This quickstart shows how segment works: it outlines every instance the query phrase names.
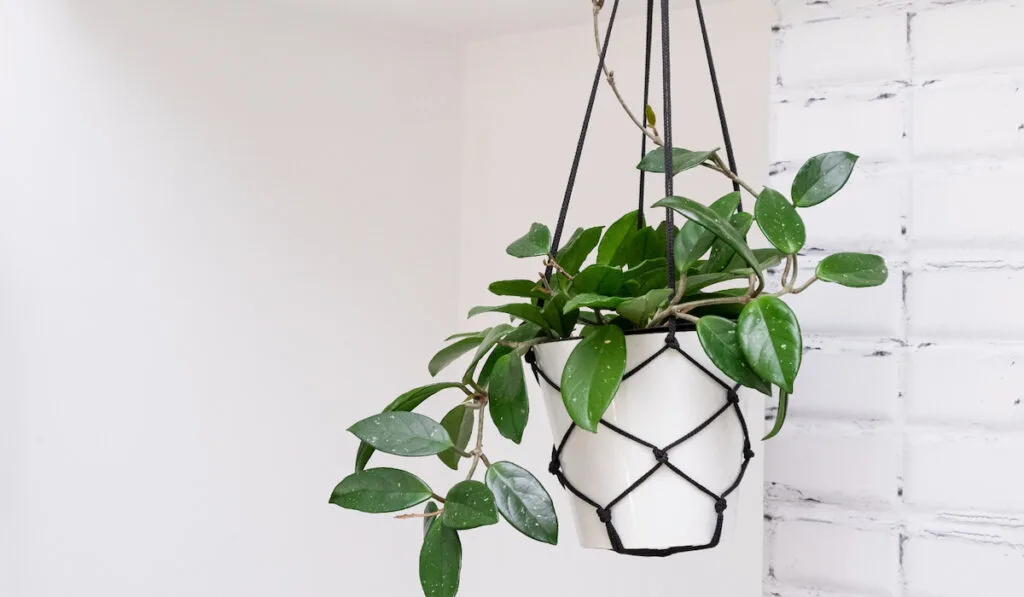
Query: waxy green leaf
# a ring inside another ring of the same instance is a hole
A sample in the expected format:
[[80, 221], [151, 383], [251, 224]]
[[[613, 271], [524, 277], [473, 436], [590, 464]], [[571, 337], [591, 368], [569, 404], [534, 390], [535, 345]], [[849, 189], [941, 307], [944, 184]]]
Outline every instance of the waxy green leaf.
[[428, 370], [431, 376], [435, 376], [446, 367], [463, 355], [479, 346], [483, 338], [475, 336], [471, 336], [459, 340], [450, 345], [446, 346], [433, 356], [428, 365]]
[[489, 394], [488, 406], [491, 418], [500, 434], [516, 443], [520, 443], [529, 417], [529, 405], [522, 362], [519, 356], [513, 352], [498, 358], [491, 373], [488, 386]]
[[653, 228], [645, 227], [635, 231], [624, 241], [611, 264], [617, 266], [624, 265], [634, 267], [648, 260], [655, 259], [665, 254], [665, 245]]
[[574, 275], [579, 272], [582, 265], [590, 254], [598, 244], [603, 227], [595, 227], [587, 229], [578, 228], [563, 248], [559, 250], [556, 259], [557, 263], [570, 275]]
[[478, 364], [504, 337], [516, 328], [508, 324], [502, 324], [489, 329], [488, 332], [481, 341], [474, 356], [465, 373], [463, 381], [468, 384], [472, 379]]
[[[695, 151], [679, 148], [673, 148], [672, 161], [673, 175], [699, 166], [710, 158], [718, 150], [706, 151]], [[665, 154], [663, 148], [658, 148], [646, 154], [636, 168], [640, 170], [655, 173], [665, 173]]]
[[567, 302], [564, 308], [564, 313], [582, 308], [607, 309], [613, 309], [627, 299], [622, 297], [611, 297], [590, 293], [584, 293], [574, 297]]
[[528, 233], [515, 241], [507, 247], [506, 252], [513, 257], [524, 258], [543, 256], [548, 255], [551, 244], [551, 234], [549, 228], [542, 224], [534, 223]]
[[594, 432], [616, 393], [625, 371], [626, 359], [625, 337], [621, 329], [613, 325], [585, 328], [583, 338], [574, 349], [568, 358], [561, 377], [561, 390], [563, 401], [570, 416], [581, 428]]
[[500, 296], [509, 296], [527, 298], [544, 298], [548, 295], [541, 288], [537, 281], [525, 280], [504, 280], [502, 281], [497, 281], [489, 285], [489, 291], [494, 294]]
[[822, 154], [812, 157], [800, 168], [793, 183], [791, 192], [795, 206], [803, 208], [816, 205], [830, 198], [845, 186], [849, 179], [859, 157], [848, 152], [836, 151]]
[[441, 516], [441, 521], [444, 525], [457, 530], [466, 530], [498, 523], [498, 514], [492, 492], [487, 486], [477, 481], [468, 480], [459, 483], [452, 487], [446, 496], [444, 512]]
[[761, 441], [766, 441], [777, 436], [782, 429], [787, 415], [789, 394], [782, 390], [780, 390], [779, 401], [775, 422], [773, 428]]
[[755, 218], [761, 231], [770, 243], [785, 254], [790, 255], [796, 255], [806, 242], [806, 232], [804, 222], [793, 205], [785, 197], [775, 190], [765, 187], [759, 195], [755, 205]]
[[514, 303], [500, 306], [481, 306], [472, 308], [467, 316], [470, 318], [483, 313], [495, 312], [507, 314], [524, 321], [536, 324], [548, 330], [549, 326], [542, 313], [540, 308], [532, 304], [520, 303]]
[[771, 385], [759, 377], [748, 365], [739, 344], [736, 323], [727, 319], [716, 316], [706, 316], [699, 320], [696, 327], [699, 339], [705, 352], [716, 366], [731, 379], [745, 386], [753, 388], [767, 395], [771, 396]]
[[754, 253], [743, 238], [739, 236], [728, 222], [711, 209], [697, 202], [681, 197], [672, 196], [663, 199], [656, 203], [654, 207], [669, 207], [687, 218], [699, 224], [727, 243], [745, 261], [752, 267], [759, 280], [761, 287], [764, 283], [763, 274], [759, 268], [759, 262]]
[[[458, 450], [465, 451], [473, 431], [474, 411], [460, 404], [447, 413], [441, 420], [441, 425], [445, 430]], [[450, 448], [438, 454], [439, 459], [447, 466], [453, 470], [458, 470], [462, 456], [454, 450]]]
[[[399, 396], [386, 407], [382, 412], [406, 412], [411, 411], [428, 399], [439, 392], [447, 389], [462, 388], [463, 384], [451, 382], [442, 382], [418, 387]], [[355, 468], [356, 472], [364, 470], [376, 449], [365, 442], [361, 442], [357, 450]]]
[[[731, 262], [736, 253], [729, 245], [720, 239], [716, 239], [712, 245], [710, 254], [707, 262], [702, 271], [705, 273], [714, 273], [726, 271], [726, 269]], [[740, 237], [746, 238], [749, 231], [753, 223], [753, 216], [747, 212], [734, 213], [729, 219], [729, 223], [736, 231]]]
[[385, 412], [359, 421], [349, 428], [350, 432], [377, 450], [404, 457], [420, 457], [434, 455], [452, 447], [453, 443], [445, 429], [436, 422], [425, 416], [410, 412]]
[[604, 265], [591, 265], [580, 272], [573, 281], [572, 290], [578, 294], [597, 294], [607, 296], [613, 296], [620, 290], [624, 281], [623, 273], [620, 268]]
[[462, 558], [462, 546], [457, 531], [443, 524], [431, 524], [426, 534], [419, 556], [419, 571], [421, 586], [425, 597], [455, 597], [459, 589]]
[[[687, 222], [682, 226], [674, 241], [675, 263], [678, 271], [684, 271], [703, 256], [712, 246], [716, 239], [716, 234], [699, 222], [688, 218]], [[706, 208], [726, 222], [739, 206], [741, 198], [739, 192], [733, 192], [721, 197]], [[741, 234], [738, 238], [744, 238]]]
[[502, 357], [513, 352], [513, 348], [509, 346], [499, 345], [492, 350], [484, 364], [480, 370], [477, 380], [478, 384], [483, 387], [487, 387], [496, 362]]
[[496, 462], [486, 471], [485, 482], [493, 493], [497, 509], [509, 524], [525, 535], [540, 542], [556, 545], [558, 540], [558, 520], [552, 499], [543, 486], [534, 476], [524, 469], [510, 462]]
[[663, 288], [661, 289], [653, 290], [641, 297], [630, 299], [625, 301], [618, 306], [616, 310], [620, 315], [632, 322], [642, 326], [646, 325], [657, 312], [664, 306], [674, 293], [671, 289]]
[[[783, 253], [774, 248], [768, 248], [766, 249], [753, 249], [753, 252], [759, 263], [758, 269], [761, 271], [775, 267], [781, 264], [784, 258]], [[752, 270], [744, 259], [737, 255], [731, 261], [725, 269], [726, 272], [748, 275]]]
[[780, 299], [770, 296], [760, 296], [749, 303], [740, 314], [737, 328], [740, 346], [748, 364], [761, 378], [778, 386], [790, 394], [793, 390], [793, 383], [801, 365], [803, 345], [799, 323], [793, 311]]
[[376, 468], [354, 473], [341, 481], [334, 490], [329, 503], [348, 509], [371, 513], [386, 513], [400, 511], [427, 501], [432, 495], [431, 489], [419, 478], [405, 471], [389, 468]]
[[[436, 520], [437, 516], [429, 516], [424, 518], [423, 523], [423, 535], [426, 536], [431, 526]], [[428, 501], [424, 510], [424, 514], [433, 514], [439, 511], [437, 504], [432, 501]]]
[[876, 255], [857, 253], [837, 253], [827, 257], [820, 262], [816, 270], [816, 276], [821, 280], [855, 288], [872, 287], [884, 284], [888, 277], [888, 270], [884, 259]]
[[631, 233], [638, 229], [638, 216], [637, 211], [632, 211], [624, 215], [611, 225], [605, 232], [598, 247], [596, 264], [609, 265], [622, 244]]

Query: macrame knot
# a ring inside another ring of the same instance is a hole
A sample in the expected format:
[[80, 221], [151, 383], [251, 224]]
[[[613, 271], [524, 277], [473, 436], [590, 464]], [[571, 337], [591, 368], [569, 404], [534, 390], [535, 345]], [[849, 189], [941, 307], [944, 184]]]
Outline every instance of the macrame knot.
[[737, 393], [734, 389], [730, 389], [727, 396], [728, 402], [732, 404], [739, 404], [739, 397]]
[[717, 514], [721, 514], [725, 511], [727, 507], [727, 503], [725, 499], [718, 499], [715, 504], [715, 510]]
[[608, 509], [602, 508], [598, 508], [596, 511], [599, 519], [602, 523], [607, 524], [611, 522], [611, 513]]
[[679, 347], [678, 339], [676, 337], [674, 333], [669, 333], [665, 339], [665, 344], [671, 348], [678, 349]]
[[744, 458], [748, 460], [754, 458], [755, 453], [752, 449], [750, 444], [745, 442], [743, 454]]
[[659, 448], [654, 448], [653, 452], [655, 459], [661, 464], [666, 464], [669, 460], [669, 456], [667, 452]]
[[524, 356], [524, 359], [527, 364], [532, 365], [536, 363], [536, 356], [532, 348], [528, 350]]
[[550, 474], [555, 475], [559, 475], [561, 467], [560, 461], [554, 458], [549, 464], [548, 469]]

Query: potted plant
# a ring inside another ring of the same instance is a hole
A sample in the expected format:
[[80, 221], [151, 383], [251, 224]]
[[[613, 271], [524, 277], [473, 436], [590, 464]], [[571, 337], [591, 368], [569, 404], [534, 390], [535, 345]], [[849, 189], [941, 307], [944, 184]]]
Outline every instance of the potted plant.
[[[806, 237], [800, 210], [814, 207], [835, 195], [848, 181], [858, 157], [842, 151], [814, 156], [800, 168], [788, 197], [768, 187], [758, 192], [739, 178], [714, 151], [658, 150], [648, 153], [637, 167], [645, 172], [665, 172], [671, 162], [672, 176], [698, 167], [721, 173], [756, 199], [753, 215], [740, 211], [740, 192], [730, 193], [708, 205], [672, 195], [654, 203], [686, 218], [683, 227], [647, 225], [642, 213], [629, 212], [608, 226], [577, 230], [563, 247], [552, 252], [550, 230], [538, 223], [506, 249], [513, 258], [541, 258], [549, 274], [534, 280], [499, 280], [489, 290], [508, 303], [471, 309], [470, 314], [501, 313], [511, 322], [455, 336], [428, 363], [434, 377], [465, 355], [470, 361], [460, 378], [411, 389], [381, 411], [349, 428], [360, 440], [354, 472], [337, 485], [329, 501], [344, 508], [374, 513], [395, 513], [426, 504], [424, 511], [398, 515], [425, 521], [418, 573], [426, 597], [451, 597], [457, 593], [461, 564], [460, 532], [498, 523], [500, 517], [529, 538], [556, 545], [559, 523], [549, 494], [533, 474], [509, 461], [492, 460], [483, 447], [488, 418], [501, 436], [519, 444], [530, 416], [525, 372], [529, 366], [540, 379], [557, 445], [551, 469], [574, 495], [573, 506], [583, 545], [656, 556], [673, 544], [681, 551], [709, 546], [716, 541], [726, 497], [736, 486], [752, 453], [747, 429], [738, 405], [746, 391], [778, 396], [777, 417], [765, 440], [780, 432], [802, 359], [803, 343], [798, 319], [782, 298], [804, 292], [817, 281], [857, 288], [881, 285], [888, 278], [884, 260], [871, 254], [838, 253], [819, 260], [814, 276], [799, 281], [798, 256]], [[466, 468], [463, 478], [445, 491], [397, 468], [366, 468], [376, 450], [404, 457], [436, 456], [450, 469]], [[611, 501], [637, 497], [617, 480], [623, 474], [640, 482], [667, 483], [643, 498], [648, 520], [613, 521]], [[438, 422], [414, 411], [420, 404], [434, 397], [451, 400], [452, 409]], [[772, 248], [752, 249], [745, 239], [755, 221]], [[681, 494], [671, 494], [667, 484], [680, 478]], [[765, 273], [778, 275], [778, 284], [769, 291]], [[712, 480], [695, 471], [728, 471]], [[685, 451], [686, 466], [676, 463], [676, 451]]]

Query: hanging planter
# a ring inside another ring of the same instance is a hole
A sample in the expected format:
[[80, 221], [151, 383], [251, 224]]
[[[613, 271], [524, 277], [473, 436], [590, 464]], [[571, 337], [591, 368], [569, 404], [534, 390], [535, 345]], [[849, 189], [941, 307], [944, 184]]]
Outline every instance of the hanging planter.
[[[348, 430], [360, 439], [354, 472], [336, 486], [329, 501], [344, 508], [373, 513], [402, 512], [425, 503], [424, 510], [397, 515], [425, 522], [418, 571], [425, 597], [453, 597], [458, 590], [462, 561], [460, 533], [504, 520], [527, 537], [550, 545], [558, 542], [559, 524], [550, 496], [536, 476], [512, 462], [494, 458], [508, 446], [484, 447], [489, 427], [518, 445], [531, 416], [526, 380], [528, 366], [540, 384], [555, 439], [549, 471], [570, 494], [581, 545], [636, 556], [662, 556], [715, 547], [721, 536], [730, 496], [739, 486], [755, 448], [744, 416], [745, 398], [755, 391], [778, 398], [777, 417], [767, 440], [781, 431], [802, 359], [803, 341], [797, 317], [781, 298], [803, 292], [819, 281], [851, 287], [879, 286], [888, 278], [885, 262], [875, 255], [840, 253], [821, 259], [813, 276], [798, 282], [798, 260], [806, 235], [800, 211], [830, 199], [847, 183], [858, 157], [842, 151], [814, 156], [800, 168], [788, 197], [773, 189], [754, 190], [737, 173], [700, 2], [696, 2], [722, 128], [725, 158], [717, 150], [695, 151], [673, 147], [668, 0], [661, 0], [663, 130], [659, 132], [657, 114], [645, 101], [642, 112], [629, 110], [604, 63], [620, 1], [614, 0], [603, 40], [579, 141], [555, 230], [538, 223], [506, 249], [512, 257], [541, 260], [545, 271], [536, 280], [501, 280], [488, 287], [505, 304], [471, 309], [470, 314], [503, 313], [511, 322], [453, 336], [428, 364], [433, 377], [464, 356], [470, 359], [462, 377], [414, 388]], [[606, 79], [641, 133], [639, 207], [609, 225], [576, 230], [563, 245], [565, 223], [595, 99], [602, 79]], [[376, 450], [402, 457], [437, 457], [447, 468], [465, 471], [461, 481], [438, 485], [396, 468], [366, 468]], [[675, 194], [676, 177], [695, 168], [716, 172], [732, 183], [733, 191], [707, 205]], [[664, 174], [664, 197], [647, 206], [643, 184], [648, 173]], [[450, 400], [450, 411], [438, 422], [414, 411], [426, 400]], [[745, 238], [755, 222], [773, 248], [752, 249]], [[654, 1], [649, 0], [646, 65], [650, 66]], [[646, 207], [664, 208], [664, 222], [647, 225]], [[753, 215], [743, 211], [742, 192], [755, 199]], [[605, 1], [593, 0], [596, 23]], [[766, 274], [778, 280], [769, 292]]]

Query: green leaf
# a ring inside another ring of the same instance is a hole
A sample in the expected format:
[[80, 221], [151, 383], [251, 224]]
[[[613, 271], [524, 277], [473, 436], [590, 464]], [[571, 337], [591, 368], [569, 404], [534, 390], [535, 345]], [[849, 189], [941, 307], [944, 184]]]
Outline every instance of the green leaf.
[[885, 283], [888, 277], [888, 270], [884, 259], [876, 255], [856, 253], [837, 253], [822, 260], [818, 265], [816, 272], [817, 277], [826, 282], [836, 283], [844, 286], [858, 288], [879, 286]]
[[641, 297], [630, 299], [619, 305], [616, 311], [628, 320], [641, 326], [645, 326], [660, 308], [667, 303], [673, 294], [671, 289], [664, 288], [651, 291]]
[[349, 428], [350, 432], [377, 450], [404, 457], [419, 457], [435, 455], [453, 446], [451, 439], [443, 427], [426, 416], [410, 412], [385, 412], [370, 417], [358, 422]]
[[766, 441], [777, 436], [782, 429], [787, 415], [789, 394], [782, 390], [780, 390], [778, 409], [777, 410], [775, 423], [772, 430], [761, 440]]
[[739, 317], [738, 326], [739, 343], [748, 364], [761, 378], [770, 382], [791, 393], [793, 389], [793, 383], [800, 367], [802, 356], [802, 336], [798, 320], [788, 305], [778, 298], [770, 296], [760, 296], [745, 306]]
[[[431, 526], [436, 520], [437, 516], [424, 517], [423, 524], [423, 535], [426, 536]], [[424, 510], [424, 514], [432, 514], [438, 512], [438, 506], [433, 501], [429, 501]]]
[[613, 309], [627, 299], [620, 297], [611, 297], [590, 293], [584, 293], [574, 297], [567, 302], [564, 308], [564, 313], [582, 308], [605, 309]]
[[471, 309], [468, 316], [470, 318], [483, 313], [493, 312], [504, 313], [521, 320], [533, 323], [548, 330], [549, 326], [540, 309], [535, 305], [523, 303], [514, 303], [500, 306], [481, 306]]
[[[451, 382], [442, 382], [418, 387], [399, 396], [386, 407], [382, 412], [409, 412], [437, 393], [446, 389], [462, 388], [464, 384]], [[364, 470], [376, 449], [365, 442], [361, 442], [357, 450], [355, 468], [356, 472]]]
[[722, 273], [701, 274], [690, 276], [686, 279], [686, 296], [689, 296], [709, 286], [732, 280], [745, 279], [749, 276], [744, 273], [720, 272]]
[[528, 233], [515, 241], [507, 247], [506, 252], [513, 257], [526, 258], [548, 255], [551, 244], [551, 234], [549, 228], [542, 224], [534, 223]]
[[428, 369], [431, 376], [435, 376], [446, 367], [463, 355], [477, 347], [481, 342], [483, 338], [475, 336], [471, 336], [459, 340], [452, 344], [443, 348], [433, 356], [428, 365]]
[[604, 265], [591, 265], [580, 272], [573, 281], [573, 291], [578, 294], [597, 294], [607, 296], [614, 296], [620, 289], [624, 281], [624, 275], [622, 271], [615, 267]]
[[[475, 417], [472, 410], [460, 405], [448, 412], [441, 420], [441, 425], [449, 435], [455, 447], [460, 450], [465, 450], [472, 434]], [[439, 459], [452, 470], [458, 470], [462, 456], [453, 449], [448, 449], [438, 454]]]
[[426, 534], [419, 556], [419, 571], [421, 586], [425, 597], [455, 597], [459, 588], [462, 558], [462, 546], [457, 531], [442, 524], [432, 524]]
[[[564, 317], [573, 317], [569, 314], [563, 315], [563, 309], [567, 301], [564, 294], [559, 293], [546, 302], [542, 310], [542, 314], [548, 324], [548, 326], [554, 333], [557, 337], [564, 337], [571, 335], [572, 327]], [[575, 324], [575, 318], [573, 318], [571, 323]]]
[[[758, 269], [763, 272], [764, 270], [781, 265], [784, 255], [783, 253], [774, 248], [769, 248], [765, 249], [753, 249], [753, 253], [759, 261], [759, 265]], [[732, 260], [725, 269], [726, 272], [741, 274], [746, 276], [752, 271], [743, 258], [737, 255]]]
[[488, 289], [492, 293], [499, 296], [508, 296], [528, 298], [544, 298], [548, 295], [542, 291], [538, 282], [529, 280], [505, 280], [503, 281], [497, 281], [489, 285]]
[[[688, 219], [696, 222], [724, 241], [753, 268], [758, 268], [758, 259], [742, 237], [738, 235], [728, 222], [711, 209], [689, 199], [674, 196], [661, 199], [655, 206], [668, 207], [676, 211]], [[764, 282], [763, 275], [760, 269], [754, 269], [762, 287]]]
[[595, 432], [602, 416], [610, 405], [617, 391], [625, 371], [626, 359], [625, 337], [621, 329], [612, 325], [585, 328], [583, 338], [574, 349], [568, 358], [561, 377], [561, 390], [563, 401], [571, 418], [583, 429]]
[[[696, 167], [710, 158], [717, 150], [702, 152], [678, 148], [674, 148], [672, 153], [673, 175]], [[657, 148], [646, 155], [636, 167], [640, 170], [656, 173], [665, 173], [665, 156], [663, 148]]]
[[[720, 239], [716, 239], [712, 245], [709, 258], [703, 269], [703, 273], [712, 273], [723, 272], [732, 260], [736, 253], [729, 245]], [[753, 216], [747, 212], [734, 213], [729, 219], [730, 224], [742, 238], [746, 238], [749, 231], [753, 223]]]
[[753, 388], [767, 395], [771, 396], [771, 385], [759, 377], [748, 365], [740, 347], [737, 335], [737, 323], [724, 318], [715, 316], [706, 316], [699, 320], [696, 327], [699, 339], [705, 352], [716, 366], [731, 379], [745, 386]]
[[492, 370], [488, 386], [489, 394], [488, 404], [490, 416], [500, 434], [516, 443], [520, 443], [529, 417], [529, 405], [521, 358], [513, 352], [498, 358]]
[[665, 253], [665, 246], [659, 239], [657, 232], [652, 227], [645, 227], [632, 233], [623, 243], [610, 264], [614, 266], [625, 265], [634, 267], [647, 260], [655, 259]]
[[624, 277], [626, 281], [631, 280], [643, 280], [649, 277], [653, 274], [661, 273], [667, 271], [666, 264], [666, 260], [663, 256], [642, 261], [644, 262], [630, 268], [624, 272]]
[[609, 265], [619, 249], [620, 246], [631, 232], [637, 230], [637, 211], [633, 211], [624, 215], [611, 225], [605, 232], [598, 247], [596, 264]]
[[598, 244], [603, 227], [594, 227], [585, 230], [581, 228], [577, 230], [563, 248], [559, 250], [556, 260], [561, 267], [570, 275], [574, 275], [579, 272], [582, 265], [590, 254]]
[[489, 330], [491, 328], [486, 328], [486, 329], [479, 331], [462, 333], [454, 334], [446, 338], [445, 337], [445, 342], [449, 342], [453, 340], [476, 337], [483, 338]]
[[851, 175], [855, 165], [859, 158], [851, 153], [839, 151], [821, 154], [811, 158], [799, 169], [792, 186], [792, 196], [795, 205], [802, 208], [814, 206], [830, 198], [845, 186]]
[[[715, 233], [697, 221], [690, 219], [681, 228], [674, 241], [676, 271], [684, 271], [692, 264], [701, 258], [712, 246], [716, 238]], [[737, 191], [721, 197], [705, 209], [712, 212], [725, 222], [735, 212], [740, 203], [740, 195]], [[742, 235], [737, 237], [743, 239]]]
[[503, 356], [513, 352], [513, 350], [510, 346], [499, 345], [492, 350], [480, 371], [477, 382], [481, 387], [487, 387], [496, 362]]
[[468, 384], [471, 380], [481, 359], [509, 333], [516, 328], [508, 324], [501, 324], [490, 329], [479, 345], [477, 351], [474, 356], [464, 375], [463, 381]]
[[656, 115], [653, 109], [650, 105], [645, 105], [645, 116], [647, 125], [651, 128], [655, 128], [657, 124], [657, 120]]
[[498, 523], [498, 513], [495, 506], [494, 496], [488, 487], [477, 481], [467, 480], [457, 484], [448, 492], [445, 502], [445, 509], [441, 517], [441, 521], [444, 525], [457, 530], [467, 530]]
[[338, 484], [331, 495], [330, 502], [343, 508], [370, 513], [386, 513], [400, 511], [422, 503], [430, 498], [432, 494], [431, 490], [421, 479], [405, 471], [391, 468], [377, 468], [366, 470], [349, 475]]
[[793, 205], [785, 197], [775, 190], [765, 187], [759, 195], [755, 205], [755, 218], [761, 231], [772, 245], [787, 255], [793, 255], [799, 252], [806, 240], [806, 232], [803, 220]]
[[496, 462], [486, 471], [485, 482], [493, 493], [497, 509], [509, 524], [525, 535], [535, 540], [557, 546], [558, 536], [558, 521], [553, 502], [544, 487], [534, 476], [524, 469], [510, 462]]

